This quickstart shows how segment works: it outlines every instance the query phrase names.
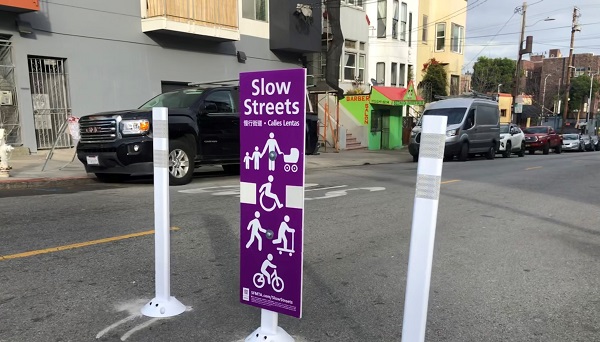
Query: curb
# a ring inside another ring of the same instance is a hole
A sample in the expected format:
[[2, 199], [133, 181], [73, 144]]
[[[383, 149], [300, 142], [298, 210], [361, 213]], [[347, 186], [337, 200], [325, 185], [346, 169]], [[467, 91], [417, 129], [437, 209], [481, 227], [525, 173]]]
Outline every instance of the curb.
[[77, 185], [90, 183], [98, 181], [93, 177], [81, 176], [83, 177], [48, 178], [42, 178], [14, 179], [4, 180], [0, 181], [0, 190], [6, 190], [25, 189], [43, 187], [51, 186], [72, 185]]

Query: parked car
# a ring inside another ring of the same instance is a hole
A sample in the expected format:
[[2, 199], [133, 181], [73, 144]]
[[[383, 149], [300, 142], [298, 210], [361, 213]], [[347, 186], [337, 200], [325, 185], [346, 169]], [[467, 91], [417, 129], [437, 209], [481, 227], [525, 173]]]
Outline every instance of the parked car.
[[563, 139], [551, 126], [533, 126], [524, 129], [526, 149], [529, 151], [529, 154], [534, 154], [538, 150], [542, 151], [544, 155], [549, 153], [550, 149], [554, 150], [555, 153], [560, 154], [562, 150]]
[[596, 135], [591, 137], [592, 139], [592, 143], [594, 147], [594, 151], [600, 151], [600, 140], [598, 136]]
[[[429, 115], [439, 115], [448, 117], [445, 146], [445, 158], [448, 159], [457, 156], [460, 161], [466, 161], [470, 155], [482, 154], [488, 159], [494, 159], [500, 142], [499, 107], [497, 102], [489, 99], [464, 97], [458, 97], [441, 100], [431, 103], [423, 113], [423, 117]], [[414, 162], [418, 161], [421, 132], [421, 119], [412, 130], [409, 145], [409, 152], [413, 157]]]
[[497, 153], [501, 153], [503, 157], [507, 158], [511, 156], [511, 154], [516, 153], [519, 157], [523, 157], [525, 154], [525, 136], [523, 132], [517, 125], [513, 124], [500, 124], [500, 144]]
[[582, 135], [582, 139], [584, 143], [584, 147], [585, 151], [594, 151], [594, 146], [591, 137], [588, 135]]
[[563, 140], [562, 149], [564, 151], [574, 151], [583, 152], [585, 147], [584, 146], [584, 142], [580, 134], [574, 133], [570, 133], [568, 134], [563, 134], [562, 136]]

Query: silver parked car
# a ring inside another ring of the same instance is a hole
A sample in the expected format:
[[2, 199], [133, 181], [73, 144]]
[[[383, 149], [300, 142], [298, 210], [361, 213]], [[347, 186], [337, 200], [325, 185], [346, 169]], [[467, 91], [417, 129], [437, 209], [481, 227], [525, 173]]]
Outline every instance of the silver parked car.
[[583, 152], [585, 148], [584, 144], [584, 140], [582, 138], [580, 134], [575, 133], [571, 133], [569, 134], [563, 134], [563, 139], [562, 150], [565, 151], [576, 151]]

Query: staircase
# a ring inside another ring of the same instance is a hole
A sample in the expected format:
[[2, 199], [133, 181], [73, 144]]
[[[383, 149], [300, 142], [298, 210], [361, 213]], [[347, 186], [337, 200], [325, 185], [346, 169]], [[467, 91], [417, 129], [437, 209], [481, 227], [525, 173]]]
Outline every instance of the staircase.
[[365, 149], [361, 144], [350, 132], [346, 133], [346, 150], [350, 150]]

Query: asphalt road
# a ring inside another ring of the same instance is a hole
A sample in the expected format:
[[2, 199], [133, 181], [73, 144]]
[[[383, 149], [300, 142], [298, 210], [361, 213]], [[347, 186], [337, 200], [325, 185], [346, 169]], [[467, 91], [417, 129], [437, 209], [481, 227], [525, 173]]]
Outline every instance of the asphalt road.
[[[260, 325], [260, 310], [239, 303], [239, 199], [234, 192], [239, 178], [213, 173], [185, 186], [171, 188], [171, 226], [179, 228], [171, 234], [171, 293], [188, 307], [188, 311], [173, 318], [158, 320], [138, 315], [141, 307], [154, 296], [153, 187], [145, 180], [116, 185], [94, 184], [73, 188], [50, 188], [0, 192], [0, 342], [96, 341], [241, 341]], [[444, 163], [427, 324], [427, 341], [600, 341], [600, 224], [598, 206], [600, 153], [588, 152], [518, 158]], [[279, 324], [299, 341], [400, 341], [416, 170], [414, 162], [316, 171], [307, 174], [305, 234], [303, 319], [280, 316]], [[337, 198], [327, 192], [359, 188]]]

